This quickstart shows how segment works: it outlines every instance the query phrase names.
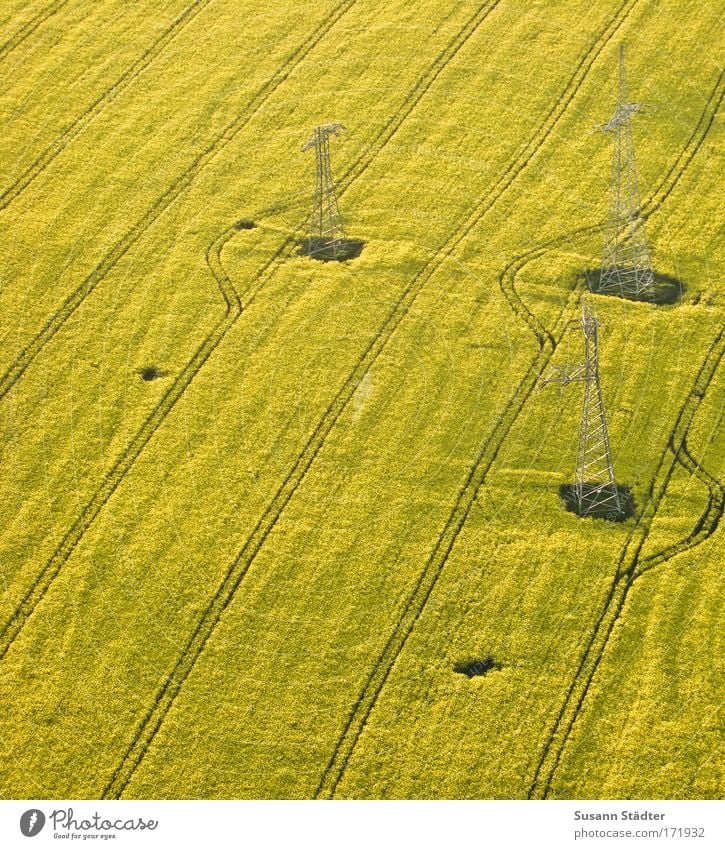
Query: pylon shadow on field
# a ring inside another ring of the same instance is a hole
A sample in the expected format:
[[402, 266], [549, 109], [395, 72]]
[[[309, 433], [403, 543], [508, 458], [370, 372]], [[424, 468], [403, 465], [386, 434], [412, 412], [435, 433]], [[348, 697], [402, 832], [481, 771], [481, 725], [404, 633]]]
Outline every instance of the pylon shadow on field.
[[602, 293], [599, 289], [602, 272], [602, 268], [589, 268], [580, 273], [580, 282], [584, 282], [592, 293], [623, 298], [629, 300], [651, 303], [657, 305], [674, 305], [682, 302], [685, 290], [684, 282], [676, 277], [653, 271], [654, 286], [646, 291], [639, 294], [628, 293], [624, 291], [618, 292], [607, 291]]
[[477, 676], [482, 676], [493, 670], [498, 670], [502, 668], [501, 664], [495, 661], [493, 657], [489, 655], [485, 658], [480, 660], [468, 660], [457, 663], [453, 668], [454, 672], [465, 675], [470, 679]]
[[365, 244], [363, 240], [347, 239], [337, 239], [333, 240], [316, 237], [308, 237], [299, 243], [299, 255], [326, 262], [332, 261], [343, 262], [356, 258], [360, 255]]
[[573, 513], [582, 518], [598, 518], [613, 522], [621, 522], [633, 516], [635, 512], [635, 504], [633, 495], [629, 487], [617, 484], [608, 493], [613, 494], [612, 490], [616, 487], [621, 509], [620, 511], [613, 510], [611, 502], [603, 504], [596, 504], [597, 500], [601, 501], [601, 494], [590, 496], [584, 495], [580, 502], [573, 484], [565, 484], [559, 487], [559, 493], [566, 510]]

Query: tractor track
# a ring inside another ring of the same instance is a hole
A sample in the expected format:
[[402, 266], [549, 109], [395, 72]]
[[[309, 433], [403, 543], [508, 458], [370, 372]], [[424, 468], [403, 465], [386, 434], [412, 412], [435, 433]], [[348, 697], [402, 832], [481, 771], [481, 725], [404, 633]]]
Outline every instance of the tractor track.
[[[206, 338], [137, 433], [125, 451], [107, 474], [78, 519], [69, 530], [0, 633], [0, 657], [1, 661], [91, 524], [96, 518], [193, 379], [242, 313], [241, 301], [221, 263], [221, 249], [234, 234], [234, 228], [228, 228], [207, 252], [207, 262], [219, 285], [226, 304], [226, 314]], [[499, 5], [500, 0], [481, 5], [465, 23], [463, 27], [437, 56], [408, 94], [392, 121], [381, 128], [368, 147], [343, 174], [341, 181], [341, 195], [367, 168], [396, 132], [439, 75], [493, 10]], [[247, 307], [278, 267], [288, 256], [296, 241], [293, 236], [284, 241], [256, 276], [256, 282], [247, 299]]]
[[205, 149], [172, 183], [165, 193], [159, 197], [144, 215], [110, 250], [85, 279], [65, 300], [59, 309], [48, 319], [43, 327], [23, 349], [0, 380], [0, 401], [12, 389], [35, 358], [51, 340], [80, 305], [146, 231], [192, 183], [197, 176], [219, 152], [223, 150], [255, 116], [269, 98], [309, 53], [324, 37], [357, 0], [341, 0], [330, 15], [296, 48], [288, 59], [257, 91], [251, 98], [246, 111], [228, 124]]
[[162, 33], [156, 41], [110, 86], [85, 110], [76, 118], [74, 122], [61, 131], [49, 145], [15, 181], [0, 193], [0, 211], [6, 209], [68, 146], [75, 138], [146, 69], [165, 48], [202, 9], [213, 0], [194, 0]]
[[385, 147], [433, 84], [440, 74], [467, 43], [480, 26], [498, 6], [502, 0], [492, 0], [478, 7], [454, 38], [441, 50], [427, 70], [408, 93], [405, 98], [398, 115], [388, 124], [383, 126], [373, 138], [367, 148], [347, 169], [342, 175], [340, 181], [341, 186], [346, 187], [360, 177], [368, 168], [380, 149]]
[[637, 569], [637, 577], [649, 571], [656, 566], [698, 546], [713, 534], [717, 528], [725, 509], [725, 488], [722, 483], [708, 473], [698, 461], [694, 458], [689, 450], [686, 436], [684, 436], [678, 450], [670, 444], [670, 448], [679, 465], [696, 478], [708, 491], [707, 505], [692, 530], [686, 537], [656, 553], [642, 559]]
[[[639, 0], [625, 0], [578, 64], [562, 95], [551, 109], [539, 130], [507, 168], [491, 190], [473, 209], [460, 228], [454, 232], [444, 245], [407, 286], [364, 351], [345, 382], [331, 402], [292, 467], [237, 556], [228, 569], [212, 600], [205, 610], [173, 669], [164, 681], [154, 702], [142, 720], [126, 753], [104, 790], [103, 798], [120, 798], [152, 742], [170, 708], [256, 556], [311, 466], [330, 432], [364, 376], [371, 367], [404, 317], [423, 286], [524, 170], [548, 138], [580, 88], [595, 60], [631, 12]], [[291, 237], [278, 249], [282, 253], [292, 241]]]
[[[71, 555], [89, 526], [97, 517], [141, 452], [190, 383], [242, 312], [241, 299], [221, 265], [220, 255], [223, 248], [236, 231], [233, 226], [228, 228], [212, 243], [207, 252], [207, 262], [219, 287], [226, 306], [225, 312], [148, 416], [123, 453], [115, 462], [77, 519], [66, 533], [51, 557], [25, 594], [10, 618], [0, 630], [0, 660], [2, 660], [54, 580], [63, 565]], [[299, 63], [357, 0], [346, 0], [337, 6], [337, 13], [320, 25], [294, 54]], [[267, 92], [267, 97], [291, 72], [289, 62], [275, 74], [276, 86]], [[236, 133], [243, 125], [232, 124]], [[261, 107], [263, 100], [255, 105], [254, 112]], [[252, 117], [253, 111], [245, 121]]]
[[[295, 474], [304, 463], [306, 472], [345, 405], [338, 402], [349, 382], [326, 409], [322, 422], [315, 431], [245, 544], [238, 556], [228, 569], [226, 575], [198, 623], [174, 669], [164, 682], [152, 706], [140, 723], [138, 731], [103, 792], [103, 798], [119, 798], [139, 765], [177, 695], [249, 567], [302, 479]], [[461, 30], [435, 58], [431, 66], [406, 97], [397, 116], [374, 137], [374, 142], [347, 169], [340, 180], [341, 196], [368, 167], [384, 148], [433, 83], [500, 1], [496, 0], [478, 8]], [[277, 268], [288, 256], [297, 239], [293, 235], [282, 242], [272, 257], [257, 274], [256, 281], [246, 302], [247, 307]], [[367, 354], [379, 338], [378, 333], [366, 349]], [[357, 385], [356, 380], [348, 400]]]
[[[4, 658], [13, 643], [59, 573], [63, 565], [70, 557], [88, 528], [94, 521], [133, 465], [145, 446], [183, 393], [191, 380], [206, 361], [241, 313], [241, 300], [226, 276], [220, 278], [215, 275], [227, 308], [224, 315], [205, 338], [185, 367], [176, 377], [122, 454], [107, 473], [78, 518], [67, 532], [0, 632], [0, 661]], [[231, 227], [210, 249], [208, 254], [210, 267], [220, 267], [215, 251], [220, 250], [236, 231]]]
[[[284, 240], [255, 276], [254, 282], [247, 290], [244, 307], [239, 295], [222, 265], [220, 253], [237, 231], [232, 225], [214, 241], [207, 251], [206, 257], [207, 263], [219, 287], [226, 306], [225, 314], [205, 338], [195, 353], [145, 420], [137, 433], [106, 475], [79, 517], [69, 529], [45, 566], [24, 596], [10, 619], [0, 631], [0, 661], [3, 658], [90, 526], [97, 517], [153, 436], [201, 368], [221, 342], [246, 307], [252, 303], [278, 266], [287, 257], [290, 244], [295, 242], [294, 236]], [[367, 167], [382, 148], [370, 150], [355, 161], [347, 173], [356, 168]], [[454, 52], [444, 50], [434, 59], [434, 66], [439, 65], [442, 56], [447, 64], [463, 44], [457, 35], [451, 43], [459, 44]], [[464, 26], [467, 41], [472, 34], [469, 25], [472, 19], [480, 19], [479, 10]], [[402, 107], [407, 118], [411, 98], [407, 96]], [[392, 120], [397, 130], [403, 122], [397, 114]], [[430, 79], [428, 89], [440, 70], [433, 76], [427, 71], [424, 78]], [[355, 179], [356, 175], [348, 178], [342, 195]], [[393, 134], [380, 132], [376, 138], [384, 136], [387, 142]], [[271, 208], [256, 216], [257, 219], [275, 208]], [[414, 88], [420, 92], [419, 82]], [[491, 10], [495, 6], [489, 5], [485, 7]]]
[[[703, 110], [685, 145], [681, 150], [659, 184], [648, 198], [642, 204], [640, 216], [646, 220], [662, 206], [677, 185], [682, 175], [689, 166], [708, 134], [720, 109], [725, 93], [725, 69], [720, 72], [716, 82], [708, 97]], [[556, 341], [551, 333], [521, 299], [516, 290], [515, 281], [521, 270], [530, 262], [539, 258], [549, 251], [560, 247], [574, 239], [597, 234], [602, 231], [602, 225], [598, 224], [579, 228], [568, 234], [553, 239], [515, 258], [507, 267], [501, 277], [500, 284], [513, 312], [528, 325], [536, 337], [540, 347], [555, 345]]]
[[[421, 614], [473, 505], [477, 494], [507, 435], [536, 385], [558, 342], [520, 299], [513, 284], [517, 274], [526, 263], [577, 235], [600, 230], [597, 225], [560, 238], [547, 245], [528, 252], [511, 263], [498, 281], [514, 312], [528, 324], [538, 341], [539, 350], [496, 423], [490, 436], [479, 452], [458, 495], [455, 505], [424, 569], [414, 587], [390, 636], [348, 718], [315, 794], [319, 798], [331, 798], [346, 768], [359, 737], [397, 659]], [[611, 23], [587, 56], [594, 54], [588, 68], [632, 10], [632, 5], [620, 7], [618, 11], [621, 17], [614, 27]], [[559, 317], [567, 310], [566, 304]], [[668, 177], [675, 172], [671, 168]]]
[[[708, 350], [694, 383], [683, 404], [663, 450], [650, 486], [644, 510], [627, 538], [619, 558], [617, 571], [604, 604], [599, 614], [562, 705], [542, 750], [528, 793], [528, 798], [546, 798], [566, 745], [583, 706], [616, 624], [620, 619], [629, 591], [636, 579], [663, 560], [661, 554], [643, 560], [640, 569], [640, 555], [672, 475], [679, 462], [679, 455], [692, 422], [725, 353], [725, 329], [721, 328]], [[686, 539], [684, 550], [700, 543], [716, 529], [719, 519], [715, 513], [715, 517], [706, 528], [703, 524], [704, 537], [697, 528]], [[681, 552], [675, 549], [669, 557]]]
[[[356, 180], [361, 176], [384, 149], [441, 73], [466, 44], [490, 14], [495, 10], [502, 0], [493, 0], [480, 5], [459, 31], [436, 56], [431, 64], [407, 94], [395, 116], [386, 124], [381, 127], [364, 149], [342, 173], [337, 183], [340, 199]], [[299, 240], [300, 233], [291, 233], [280, 245], [272, 259], [257, 275], [265, 281], [274, 274], [278, 266], [291, 257]]]
[[32, 18], [24, 25], [12, 36], [0, 46], [0, 62], [11, 52], [21, 44], [46, 21], [60, 11], [63, 6], [67, 5], [68, 0], [56, 0], [56, 2], [51, 3]]
[[[193, 356], [146, 419], [131, 442], [106, 475], [79, 518], [68, 531], [46, 565], [27, 592], [0, 634], [0, 659], [3, 658], [77, 546], [88, 528], [92, 524], [170, 411], [243, 311], [241, 298], [225, 271], [221, 259], [223, 248], [237, 231], [233, 226], [226, 229], [209, 247], [206, 257], [207, 263], [218, 284], [226, 306], [224, 315], [205, 338]], [[364, 153], [358, 156], [342, 177], [342, 193], [363, 173], [392, 137], [438, 76], [501, 0], [479, 7], [449, 43], [435, 58], [425, 73], [415, 84], [392, 120], [380, 130]], [[249, 306], [276, 268], [288, 255], [288, 249], [296, 240], [292, 236], [284, 241], [255, 276], [255, 283], [248, 291], [244, 306]]]
[[[478, 454], [460, 491], [453, 510], [413, 591], [406, 601], [402, 613], [372, 670], [350, 714], [317, 789], [316, 796], [331, 798], [345, 770], [358, 739], [396, 661], [424, 608], [483, 483], [505, 439], [527, 400], [536, 386], [565, 331], [563, 326], [556, 337], [544, 327], [535, 315], [522, 301], [515, 289], [516, 276], [526, 264], [578, 237], [595, 234], [601, 230], [600, 225], [592, 225], [555, 239], [514, 259], [501, 275], [499, 283], [514, 313], [528, 325], [536, 337], [539, 350]], [[642, 207], [642, 217], [648, 217], [661, 207], [695, 156], [711, 127], [722, 101], [725, 90], [721, 73], [695, 128], [658, 187]], [[573, 289], [561, 311], [557, 324], [567, 312], [577, 293]]]
[[[231, 319], [232, 323], [236, 320], [241, 311], [241, 302], [238, 295], [234, 289], [225, 273], [221, 264], [220, 257], [221, 251], [224, 245], [233, 234], [233, 229], [231, 228], [227, 231], [211, 246], [208, 256], [208, 262], [214, 273], [214, 275], [217, 279], [219, 281], [223, 279], [225, 280], [230, 288], [225, 290], [222, 286], [222, 293], [224, 297], [225, 301], [227, 305], [227, 317], [218, 324], [217, 327], [224, 327], [225, 323], [230, 315], [234, 317]], [[270, 266], [274, 262], [276, 258], [280, 256], [285, 247], [289, 243], [289, 239], [278, 251], [272, 259], [262, 271], [260, 275], [264, 273]], [[192, 362], [198, 361], [198, 369], [197, 367], [196, 372], [201, 367], [208, 357], [212, 351], [209, 351], [203, 359], [199, 360], [195, 358]], [[107, 790], [110, 794], [114, 789], [114, 785], [113, 787], [114, 782], [112, 781], [107, 788]], [[173, 698], [180, 688], [183, 683], [183, 679], [179, 684], [175, 691], [173, 697], [172, 695], [171, 701], [173, 701]], [[354, 165], [348, 170], [347, 174], [353, 173]], [[226, 332], [227, 328], [221, 331], [223, 337]], [[163, 420], [163, 415], [156, 426], [157, 428], [161, 420]], [[198, 634], [199, 630], [198, 628], [196, 633], [195, 631], [195, 638]], [[203, 642], [199, 649], [199, 654], [203, 646]], [[122, 786], [118, 794], [124, 791]], [[367, 166], [366, 164], [362, 170], [364, 171]], [[112, 490], [108, 495], [109, 498], [112, 493]], [[164, 716], [168, 708], [168, 706], [164, 712]], [[157, 728], [158, 730], [158, 725], [154, 731], [154, 735]], [[597, 228], [587, 228], [590, 229], [599, 229]], [[163, 721], [163, 715], [160, 720]], [[207, 641], [205, 637], [204, 642]], [[126, 781], [123, 786], [128, 782]], [[183, 393], [183, 389], [180, 391]], [[291, 498], [291, 492], [289, 496]], [[190, 382], [189, 380], [186, 385]], [[336, 415], [335, 419], [338, 417]], [[137, 740], [139, 739], [137, 735]], [[114, 775], [114, 780], [116, 777]], [[148, 442], [148, 439], [145, 441]], [[547, 331], [544, 332], [547, 333]], [[541, 338], [540, 341], [541, 344]], [[193, 380], [193, 374], [192, 377]], [[169, 704], [170, 707], [170, 701]], [[150, 434], [149, 437], [150, 439]], [[115, 485], [114, 488], [115, 490]], [[159, 724], [160, 726], [160, 721]], [[134, 768], [135, 770], [135, 765]], [[129, 777], [130, 779], [130, 774]]]
[[[593, 678], [601, 661], [614, 625], [618, 620], [630, 587], [637, 577], [659, 564], [699, 544], [715, 532], [723, 512], [723, 487], [696, 462], [687, 449], [686, 439], [690, 424], [722, 356], [721, 350], [710, 372], [707, 358], [673, 428], [650, 487], [644, 513], [638, 520], [633, 534], [640, 533], [642, 537], [635, 546], [635, 551], [629, 566], [625, 566], [628, 547], [632, 545], [633, 535], [628, 540], [620, 558], [620, 564], [601, 613], [596, 623], [560, 710], [544, 746], [528, 791], [528, 798], [543, 798], [547, 796], [564, 748], [582, 707]], [[707, 506], [693, 530], [686, 538], [658, 553], [639, 561], [639, 555], [648, 536], [651, 523], [677, 462], [698, 476], [710, 493]], [[685, 146], [650, 199], [642, 205], [642, 216], [646, 219], [667, 200], [707, 136], [721, 107], [725, 90], [725, 69], [721, 71], [698, 122]], [[655, 481], [669, 451], [673, 458], [665, 476], [664, 489], [655, 494]], [[677, 440], [678, 426], [687, 415], [687, 423]], [[708, 358], [722, 341], [722, 329]], [[599, 636], [601, 644], [597, 648], [596, 641]], [[687, 414], [688, 407], [693, 408], [691, 414]], [[581, 690], [577, 699], [577, 687]]]
[[[229, 141], [223, 133], [213, 145], [205, 151], [156, 203], [142, 220], [123, 238], [46, 323], [39, 333], [23, 350], [0, 380], [0, 401], [12, 389], [30, 364], [70, 316], [131, 247], [165, 210], [188, 186], [196, 175], [217, 152], [214, 148], [218, 144], [220, 150]], [[60, 135], [36, 162], [11, 186], [0, 195], [0, 211], [7, 207], [99, 113], [135, 79], [198, 12], [213, 0], [195, 0], [140, 59], [70, 127]], [[392, 121], [382, 127], [365, 151], [360, 154], [343, 174], [339, 182], [342, 194], [368, 167], [392, 137], [448, 64], [502, 0], [494, 0], [479, 6], [463, 27], [436, 57], [431, 65], [406, 96], [403, 105]], [[275, 271], [275, 265], [287, 259], [296, 243], [296, 236], [291, 236], [280, 246], [273, 259], [259, 274], [268, 277]], [[333, 16], [335, 23], [356, 0], [347, 0], [339, 6], [344, 8]], [[244, 127], [262, 104], [262, 100], [235, 130], [234, 135]], [[264, 98], [274, 91], [276, 84]], [[316, 45], [315, 41], [305, 54]], [[286, 80], [288, 73], [278, 82]]]

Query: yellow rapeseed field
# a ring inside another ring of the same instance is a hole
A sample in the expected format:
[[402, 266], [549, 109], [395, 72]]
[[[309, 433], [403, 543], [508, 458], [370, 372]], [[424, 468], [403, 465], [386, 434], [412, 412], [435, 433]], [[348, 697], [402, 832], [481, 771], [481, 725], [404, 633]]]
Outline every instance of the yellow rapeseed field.
[[[8, 0], [0, 10], [0, 245], [0, 425], [2, 429], [0, 588], [1, 796], [9, 798], [707, 798], [721, 796], [722, 613], [719, 588], [725, 502], [722, 249], [718, 205], [723, 81], [717, 5], [701, 0], [473, 0], [266, 2], [247, 0], [64, 0]], [[635, 515], [620, 523], [580, 518], [563, 508], [558, 488], [574, 480], [582, 386], [539, 389], [540, 377], [583, 356], [578, 320], [586, 270], [600, 265], [612, 142], [598, 130], [615, 110], [618, 44], [625, 43], [631, 97], [648, 105], [633, 119], [643, 210], [656, 273], [682, 281], [680, 302], [661, 306], [590, 293], [599, 320], [601, 376], [617, 478], [633, 492]], [[329, 143], [346, 233], [366, 244], [357, 259], [323, 263], [299, 254], [314, 189], [314, 154], [300, 151], [315, 126], [334, 121], [347, 128]], [[488, 673], [469, 677], [455, 667], [490, 658]]]

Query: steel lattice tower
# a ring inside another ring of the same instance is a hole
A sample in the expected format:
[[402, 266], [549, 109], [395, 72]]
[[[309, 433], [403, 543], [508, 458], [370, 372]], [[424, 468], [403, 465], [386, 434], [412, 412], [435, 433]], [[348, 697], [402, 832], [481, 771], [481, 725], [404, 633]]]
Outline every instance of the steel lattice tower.
[[639, 297], [651, 290], [654, 282], [649, 249], [646, 238], [644, 223], [641, 217], [641, 206], [631, 122], [631, 117], [642, 108], [643, 104], [628, 102], [623, 44], [619, 47], [619, 86], [616, 112], [602, 130], [614, 136], [614, 148], [610, 186], [610, 199], [601, 275], [598, 291], [604, 293], [610, 292]]
[[557, 383], [563, 386], [575, 381], [584, 382], [584, 397], [580, 425], [577, 464], [573, 490], [578, 514], [584, 516], [595, 514], [613, 519], [620, 518], [624, 512], [615, 477], [600, 380], [598, 356], [598, 320], [587, 302], [583, 299], [580, 324], [584, 336], [585, 362], [567, 369], [556, 368], [553, 376], [543, 380], [542, 384]]
[[316, 127], [312, 138], [301, 148], [304, 152], [314, 147], [316, 156], [316, 185], [313, 210], [311, 218], [311, 228], [310, 239], [311, 253], [324, 250], [336, 258], [337, 251], [346, 238], [339, 209], [336, 188], [333, 180], [330, 161], [329, 138], [345, 128], [340, 122]]

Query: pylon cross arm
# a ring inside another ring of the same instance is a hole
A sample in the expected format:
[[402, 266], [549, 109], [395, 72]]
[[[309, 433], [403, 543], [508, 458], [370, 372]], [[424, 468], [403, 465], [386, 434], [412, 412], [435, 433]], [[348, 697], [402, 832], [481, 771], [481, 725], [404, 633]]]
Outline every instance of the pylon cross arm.
[[602, 128], [603, 132], [610, 132], [616, 129], [631, 118], [635, 114], [644, 108], [645, 104], [637, 102], [635, 103], [624, 103], [618, 106], [615, 113], [607, 124]]
[[301, 150], [305, 151], [318, 146], [323, 143], [331, 135], [336, 135], [342, 130], [346, 130], [345, 125], [338, 122], [325, 125], [316, 128], [314, 134], [310, 140], [302, 146]]
[[565, 386], [572, 382], [581, 381], [586, 381], [590, 379], [587, 370], [586, 364], [581, 364], [574, 366], [559, 367], [555, 366], [549, 376], [540, 380], [540, 386], [545, 386], [551, 384], [557, 384]]

